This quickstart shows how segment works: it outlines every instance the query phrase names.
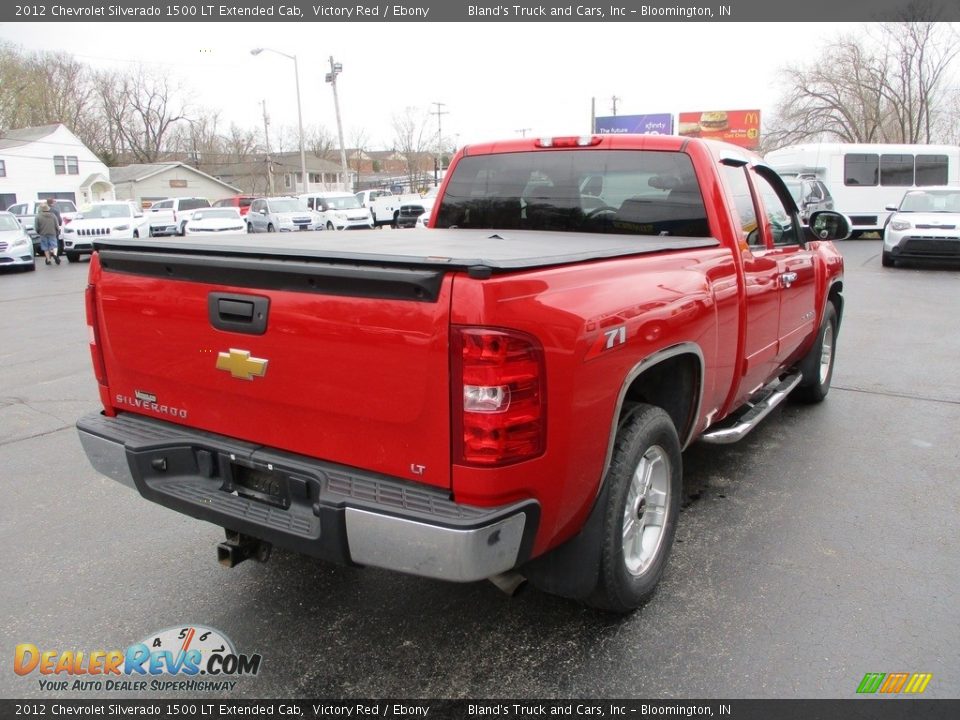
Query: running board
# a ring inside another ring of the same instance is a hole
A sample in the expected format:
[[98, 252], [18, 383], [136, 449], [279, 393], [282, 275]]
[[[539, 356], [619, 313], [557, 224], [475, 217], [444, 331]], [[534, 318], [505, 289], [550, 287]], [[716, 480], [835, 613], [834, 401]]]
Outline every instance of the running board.
[[732, 444], [742, 439], [762, 421], [767, 415], [787, 398], [790, 393], [802, 380], [802, 374], [798, 372], [784, 378], [780, 381], [775, 381], [764, 388], [759, 395], [761, 399], [755, 402], [749, 402], [743, 407], [748, 408], [743, 415], [734, 420], [734, 424], [709, 430], [700, 437], [701, 441], [713, 444]]

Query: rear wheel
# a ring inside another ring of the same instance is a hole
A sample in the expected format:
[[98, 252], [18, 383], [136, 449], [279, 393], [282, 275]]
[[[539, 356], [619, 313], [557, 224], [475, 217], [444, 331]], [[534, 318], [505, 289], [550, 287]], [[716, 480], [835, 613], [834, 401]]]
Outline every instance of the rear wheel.
[[271, 222], [271, 224], [268, 224], [267, 228], [267, 232], [271, 233], [275, 232], [275, 228], [274, 227]]
[[679, 438], [670, 416], [660, 407], [638, 403], [628, 409], [616, 437], [614, 455], [605, 481], [609, 484], [601, 541], [601, 561], [598, 585], [586, 603], [599, 609], [624, 613], [638, 608], [650, 598], [662, 574], [673, 543], [682, 492], [682, 464]]
[[799, 368], [803, 376], [801, 383], [793, 392], [793, 396], [802, 402], [817, 403], [825, 399], [829, 391], [833, 373], [838, 325], [838, 317], [833, 303], [828, 300], [817, 340], [805, 358], [801, 361]]

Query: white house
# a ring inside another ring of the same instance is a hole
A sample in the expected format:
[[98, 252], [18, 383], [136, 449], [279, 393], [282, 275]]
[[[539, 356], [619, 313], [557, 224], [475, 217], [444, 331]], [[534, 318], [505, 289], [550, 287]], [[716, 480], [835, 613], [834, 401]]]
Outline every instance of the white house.
[[202, 197], [212, 201], [241, 193], [240, 188], [213, 177], [182, 162], [161, 162], [152, 164], [139, 164], [110, 168], [110, 178], [115, 186], [116, 198], [134, 201], [146, 207], [160, 199], [179, 197]]
[[49, 198], [69, 199], [80, 205], [95, 201], [115, 199], [114, 187], [109, 178], [109, 169], [75, 135], [61, 123], [8, 131], [0, 137], [0, 209], [5, 209], [13, 204]]

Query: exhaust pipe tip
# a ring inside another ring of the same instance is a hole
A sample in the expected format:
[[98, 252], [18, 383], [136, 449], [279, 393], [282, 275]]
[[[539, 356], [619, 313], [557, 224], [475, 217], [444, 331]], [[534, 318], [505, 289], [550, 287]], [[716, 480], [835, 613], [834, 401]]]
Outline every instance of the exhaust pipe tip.
[[516, 596], [520, 591], [524, 589], [527, 583], [527, 578], [518, 572], [514, 571], [509, 571], [489, 577], [488, 580], [510, 597]]

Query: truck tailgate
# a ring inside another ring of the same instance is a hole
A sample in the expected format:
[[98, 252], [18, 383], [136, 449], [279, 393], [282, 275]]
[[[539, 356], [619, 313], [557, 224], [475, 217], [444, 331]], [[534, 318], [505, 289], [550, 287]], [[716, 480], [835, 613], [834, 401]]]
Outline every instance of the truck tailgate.
[[271, 447], [445, 488], [450, 486], [450, 435], [448, 333], [452, 278], [442, 270], [264, 258], [103, 249], [90, 267], [110, 400], [116, 410], [136, 412]]

